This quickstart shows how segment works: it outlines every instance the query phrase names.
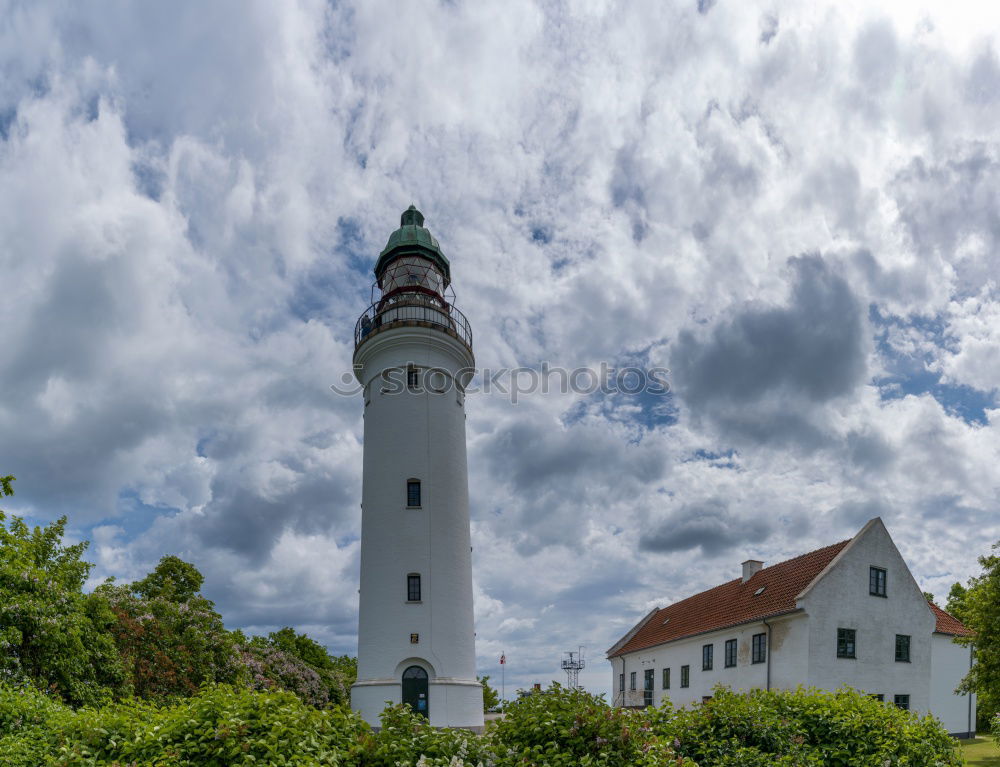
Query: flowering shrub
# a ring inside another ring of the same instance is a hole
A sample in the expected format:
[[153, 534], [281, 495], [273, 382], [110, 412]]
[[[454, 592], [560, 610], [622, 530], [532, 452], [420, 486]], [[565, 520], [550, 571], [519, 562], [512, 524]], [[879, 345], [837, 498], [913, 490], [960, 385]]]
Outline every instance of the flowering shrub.
[[319, 673], [300, 659], [268, 644], [254, 644], [240, 650], [241, 662], [246, 672], [245, 683], [252, 689], [261, 691], [276, 690], [285, 690], [293, 693], [301, 700], [309, 705], [319, 708], [326, 707], [330, 702], [329, 690], [322, 680]]
[[294, 693], [306, 702], [318, 707], [349, 703], [349, 690], [357, 675], [356, 658], [344, 656], [331, 657], [326, 648], [304, 634], [296, 634], [293, 629], [286, 627], [265, 637], [246, 638], [239, 630], [233, 633], [241, 647], [242, 663], [246, 670], [246, 683], [254, 689], [284, 689]]
[[1000, 740], [1000, 712], [992, 718], [991, 723], [991, 731], [994, 737]]
[[235, 682], [240, 669], [235, 643], [211, 601], [199, 595], [176, 596], [169, 592], [139, 594], [134, 586], [117, 587], [106, 583], [95, 590], [95, 595], [107, 599], [116, 620], [108, 627], [127, 670], [136, 696], [152, 699], [163, 699], [194, 694], [204, 682]]

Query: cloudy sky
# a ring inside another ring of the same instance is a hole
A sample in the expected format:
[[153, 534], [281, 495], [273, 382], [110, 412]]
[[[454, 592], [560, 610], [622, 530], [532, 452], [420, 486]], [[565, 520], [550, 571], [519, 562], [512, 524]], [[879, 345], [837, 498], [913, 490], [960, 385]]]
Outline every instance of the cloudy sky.
[[95, 577], [139, 578], [167, 553], [195, 562], [228, 625], [259, 633], [292, 624], [340, 652], [355, 653], [363, 403], [329, 390], [351, 366], [353, 322], [369, 303], [373, 262], [406, 205], [416, 203], [451, 261], [458, 306], [470, 317], [481, 367], [659, 365], [670, 369], [670, 396], [535, 394], [513, 403], [497, 391], [468, 398], [468, 442], [480, 672], [499, 676], [499, 652], [508, 653], [508, 688], [558, 678], [560, 653], [584, 644], [591, 663], [582, 680], [594, 691], [608, 690], [611, 674], [602, 652], [648, 610], [736, 576], [748, 555], [772, 562], [852, 536], [872, 516], [882, 516], [922, 587], [943, 597], [1000, 535], [1000, 12], [994, 3], [733, 1], [633, 2], [192, 2], [0, 3], [0, 469], [19, 478], [5, 509], [44, 523], [66, 513], [74, 537], [90, 539]]

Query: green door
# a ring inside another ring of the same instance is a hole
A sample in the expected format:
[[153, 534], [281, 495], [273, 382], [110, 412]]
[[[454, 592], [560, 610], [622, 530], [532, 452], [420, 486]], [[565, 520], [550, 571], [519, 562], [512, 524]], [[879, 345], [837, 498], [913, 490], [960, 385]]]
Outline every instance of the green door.
[[419, 666], [410, 666], [403, 672], [402, 681], [402, 703], [409, 705], [413, 711], [429, 719], [428, 680], [427, 672]]

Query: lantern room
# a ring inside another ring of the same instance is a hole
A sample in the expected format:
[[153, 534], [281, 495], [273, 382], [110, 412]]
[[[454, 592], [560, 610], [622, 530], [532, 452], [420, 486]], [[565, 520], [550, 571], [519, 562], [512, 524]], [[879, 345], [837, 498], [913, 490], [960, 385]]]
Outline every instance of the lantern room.
[[380, 291], [383, 302], [403, 294], [420, 294], [444, 304], [446, 290], [450, 284], [450, 264], [443, 254], [437, 241], [423, 225], [425, 217], [411, 204], [402, 214], [399, 228], [392, 233], [375, 266], [376, 283]]
[[440, 329], [458, 338], [471, 348], [472, 337], [468, 321], [454, 305], [454, 292], [451, 286], [450, 263], [442, 252], [439, 243], [424, 226], [424, 215], [411, 204], [402, 214], [399, 228], [392, 233], [377, 260], [374, 270], [376, 280], [372, 287], [372, 304], [359, 319], [355, 329], [355, 348], [377, 333], [393, 327], [416, 324]]

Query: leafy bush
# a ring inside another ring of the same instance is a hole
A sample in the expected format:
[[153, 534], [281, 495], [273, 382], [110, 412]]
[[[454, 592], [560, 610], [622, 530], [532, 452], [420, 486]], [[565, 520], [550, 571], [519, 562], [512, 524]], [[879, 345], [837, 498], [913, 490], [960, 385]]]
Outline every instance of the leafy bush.
[[509, 706], [505, 717], [480, 736], [464, 730], [434, 728], [404, 705], [386, 708], [378, 733], [343, 706], [317, 710], [287, 692], [258, 692], [221, 685], [203, 687], [196, 695], [170, 705], [136, 700], [74, 711], [33, 688], [0, 684], [0, 754], [3, 767], [120, 767], [135, 765], [166, 767], [245, 765], [373, 767], [461, 767], [481, 764], [502, 767], [829, 767], [956, 767], [962, 764], [956, 745], [933, 718], [920, 717], [847, 690], [830, 693], [814, 691], [734, 693], [720, 687], [709, 703], [676, 712], [668, 706], [635, 711], [610, 708], [601, 698], [556, 686]]
[[430, 726], [424, 717], [413, 712], [407, 704], [387, 707], [381, 715], [381, 730], [365, 739], [364, 767], [414, 767], [419, 763], [420, 767], [450, 767], [458, 765], [471, 765], [492, 762], [492, 754], [488, 741], [467, 730], [457, 729], [443, 729]]
[[548, 690], [530, 695], [505, 708], [505, 717], [492, 728], [489, 737], [497, 765], [535, 765], [542, 767], [581, 765], [606, 765], [612, 767], [631, 765], [693, 765], [691, 761], [677, 758], [671, 747], [671, 740], [661, 737], [654, 731], [648, 714], [664, 717], [669, 716], [669, 708], [647, 712], [608, 707], [603, 699], [580, 690], [568, 689], [554, 683]]
[[227, 767], [231, 765], [335, 765], [360, 764], [366, 737], [372, 732], [359, 716], [342, 708], [320, 711], [304, 704], [289, 692], [261, 693], [219, 685], [204, 688], [200, 693], [171, 706], [136, 700], [108, 705], [100, 709], [81, 708], [76, 712], [47, 700], [37, 691], [0, 687], [0, 746], [4, 767], [120, 767], [124, 765], [161, 765], [165, 767]]
[[0, 754], [3, 758], [3, 767], [38, 767], [44, 764], [52, 751], [52, 735], [61, 727], [60, 722], [72, 714], [68, 708], [27, 684], [22, 686], [0, 685]]
[[880, 767], [902, 765], [917, 767], [959, 767], [963, 762], [955, 742], [932, 716], [921, 717], [847, 688], [834, 692], [813, 690], [732, 692], [718, 687], [711, 701], [654, 722], [654, 730], [676, 741], [678, 752], [694, 759], [703, 767], [781, 764], [824, 767]]

